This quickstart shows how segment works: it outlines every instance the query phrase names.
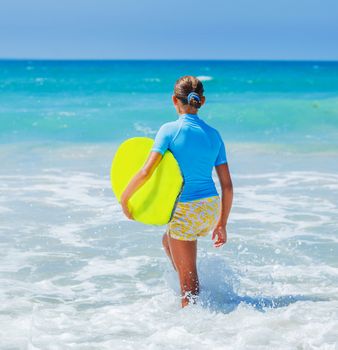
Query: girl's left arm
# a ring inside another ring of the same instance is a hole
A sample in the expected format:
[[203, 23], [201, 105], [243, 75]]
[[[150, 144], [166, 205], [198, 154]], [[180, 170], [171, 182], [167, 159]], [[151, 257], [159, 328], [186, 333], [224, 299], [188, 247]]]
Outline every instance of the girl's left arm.
[[147, 160], [143, 166], [141, 170], [136, 173], [127, 186], [121, 196], [121, 203], [124, 214], [130, 219], [134, 219], [128, 208], [128, 201], [133, 194], [151, 177], [154, 171], [164, 156], [160, 152], [151, 151], [151, 152]]

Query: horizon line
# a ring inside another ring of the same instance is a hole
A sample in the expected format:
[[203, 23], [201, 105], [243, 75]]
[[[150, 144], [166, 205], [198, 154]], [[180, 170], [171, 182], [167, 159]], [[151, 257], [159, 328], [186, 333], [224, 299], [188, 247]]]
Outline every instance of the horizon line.
[[290, 58], [286, 59], [270, 59], [264, 58], [260, 59], [254, 58], [255, 59], [241, 58], [236, 59], [234, 58], [197, 58], [199, 59], [191, 58], [128, 58], [4, 58], [0, 57], [0, 61], [55, 61], [53, 62], [60, 61], [66, 62], [77, 61], [81, 61], [85, 62], [94, 61], [105, 61], [109, 62], [116, 61], [156, 61], [171, 62], [169, 61], [178, 62], [190, 61], [203, 62], [207, 61], [224, 62], [287, 62], [324, 62], [331, 63], [338, 62], [338, 59], [312, 59], [314, 58], [306, 59], [294, 59]]

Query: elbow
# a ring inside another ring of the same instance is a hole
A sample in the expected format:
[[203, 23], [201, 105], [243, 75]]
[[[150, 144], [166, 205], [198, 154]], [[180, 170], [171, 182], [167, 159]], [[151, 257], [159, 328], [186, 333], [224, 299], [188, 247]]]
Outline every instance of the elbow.
[[141, 169], [139, 173], [139, 175], [141, 178], [148, 179], [150, 177], [151, 177], [152, 174], [150, 170], [148, 169]]
[[232, 183], [226, 183], [228, 184], [224, 184], [222, 187], [222, 193], [228, 193], [226, 194], [233, 193], [233, 187]]

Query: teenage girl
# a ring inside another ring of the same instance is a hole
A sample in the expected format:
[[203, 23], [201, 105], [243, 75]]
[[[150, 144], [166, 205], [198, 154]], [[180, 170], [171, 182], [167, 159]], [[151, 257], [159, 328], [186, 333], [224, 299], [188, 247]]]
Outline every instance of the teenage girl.
[[[199, 292], [199, 284], [196, 266], [197, 246], [197, 237], [208, 235], [212, 231], [212, 240], [215, 240], [214, 247], [219, 247], [225, 243], [227, 239], [226, 225], [232, 204], [233, 194], [232, 182], [228, 166], [224, 144], [218, 131], [209, 125], [197, 115], [198, 110], [205, 102], [203, 85], [198, 79], [192, 76], [184, 76], [177, 80], [172, 98], [178, 117], [175, 121], [168, 122], [162, 125], [156, 135], [154, 144], [147, 160], [143, 167], [132, 179], [121, 196], [121, 202], [123, 211], [128, 218], [133, 219], [127, 205], [130, 197], [149, 179], [161, 160], [166, 150], [170, 150], [178, 162], [184, 179], [184, 184], [182, 192], [178, 200], [172, 220], [168, 223], [162, 242], [165, 250], [179, 276], [182, 297], [181, 302], [183, 308], [191, 302], [195, 302]], [[212, 178], [212, 170], [214, 165], [220, 182], [222, 194], [220, 198]]]

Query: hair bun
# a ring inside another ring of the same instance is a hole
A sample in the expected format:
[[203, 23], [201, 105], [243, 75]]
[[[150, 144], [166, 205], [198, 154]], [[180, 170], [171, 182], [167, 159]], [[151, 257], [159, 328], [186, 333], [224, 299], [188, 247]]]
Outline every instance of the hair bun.
[[197, 109], [201, 107], [201, 99], [198, 93], [194, 92], [192, 92], [188, 94], [187, 99], [188, 104], [192, 106], [193, 107], [197, 108]]
[[188, 94], [187, 99], [189, 105], [192, 98], [193, 99], [194, 99], [198, 101], [199, 103], [201, 100], [199, 96], [196, 92], [192, 92]]

